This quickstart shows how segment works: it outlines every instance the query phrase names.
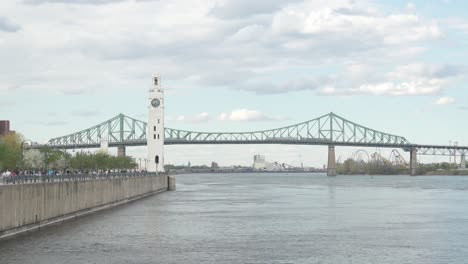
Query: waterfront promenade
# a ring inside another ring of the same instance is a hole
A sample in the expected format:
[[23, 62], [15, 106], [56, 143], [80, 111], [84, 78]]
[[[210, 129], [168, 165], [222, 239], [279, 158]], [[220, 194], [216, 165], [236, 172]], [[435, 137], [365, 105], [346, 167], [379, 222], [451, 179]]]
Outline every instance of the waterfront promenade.
[[74, 181], [81, 180], [106, 179], [133, 177], [151, 176], [159, 175], [155, 172], [144, 172], [130, 171], [128, 172], [109, 172], [99, 173], [95, 172], [89, 173], [76, 173], [54, 174], [46, 174], [36, 175], [32, 174], [28, 175], [21, 175], [5, 177], [0, 177], [0, 184], [18, 184], [52, 182]]
[[13, 179], [7, 179], [7, 184], [0, 185], [0, 239], [10, 237], [22, 233], [58, 223], [84, 215], [119, 205], [157, 193], [175, 189], [175, 180], [165, 175], [154, 173], [139, 173], [135, 174], [124, 173], [120, 174], [72, 174], [60, 176], [45, 176], [38, 179], [25, 176], [17, 176]]

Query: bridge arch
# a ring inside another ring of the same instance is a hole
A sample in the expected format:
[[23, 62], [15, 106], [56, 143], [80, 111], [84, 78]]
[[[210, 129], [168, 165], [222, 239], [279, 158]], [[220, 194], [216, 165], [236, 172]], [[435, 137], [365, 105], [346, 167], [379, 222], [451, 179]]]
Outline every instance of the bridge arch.
[[[411, 146], [410, 142], [404, 137], [378, 131], [355, 123], [333, 113], [329, 113], [314, 119], [300, 123], [274, 129], [245, 132], [202, 132], [165, 128], [164, 133], [164, 141], [165, 145], [186, 144], [289, 144], [312, 145], [322, 145], [384, 147], [398, 147], [402, 148]], [[97, 148], [102, 139], [107, 139], [109, 146], [123, 145], [128, 146], [143, 146], [147, 144], [147, 123], [121, 114], [102, 123], [84, 130], [64, 136], [50, 139], [46, 144], [53, 147], [69, 149], [74, 148]]]

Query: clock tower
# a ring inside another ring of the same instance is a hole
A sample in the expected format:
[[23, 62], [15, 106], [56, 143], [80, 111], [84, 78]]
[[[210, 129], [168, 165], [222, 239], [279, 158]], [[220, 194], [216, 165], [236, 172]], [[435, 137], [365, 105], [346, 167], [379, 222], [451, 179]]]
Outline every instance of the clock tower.
[[150, 172], [164, 172], [164, 93], [161, 84], [161, 80], [159, 74], [155, 74], [152, 79], [152, 86], [149, 91], [148, 110], [147, 144], [148, 152], [148, 158], [149, 162], [146, 169]]

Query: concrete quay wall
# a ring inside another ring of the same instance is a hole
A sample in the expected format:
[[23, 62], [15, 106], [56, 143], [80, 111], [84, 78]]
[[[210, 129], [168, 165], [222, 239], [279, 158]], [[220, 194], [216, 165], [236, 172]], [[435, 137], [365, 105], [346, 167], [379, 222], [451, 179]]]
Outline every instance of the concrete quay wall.
[[0, 185], [0, 239], [8, 237], [39, 228], [47, 225], [59, 223], [66, 220], [121, 204], [153, 194], [168, 190], [168, 177], [164, 175], [152, 176], [124, 177], [120, 178], [41, 183], [30, 184]]

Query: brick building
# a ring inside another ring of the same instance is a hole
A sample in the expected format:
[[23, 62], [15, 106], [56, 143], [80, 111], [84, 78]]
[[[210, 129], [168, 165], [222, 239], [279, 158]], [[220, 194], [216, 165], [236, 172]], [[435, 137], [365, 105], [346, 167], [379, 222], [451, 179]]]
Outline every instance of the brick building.
[[10, 124], [9, 120], [0, 120], [0, 137], [2, 137], [8, 134], [13, 131], [10, 131]]

